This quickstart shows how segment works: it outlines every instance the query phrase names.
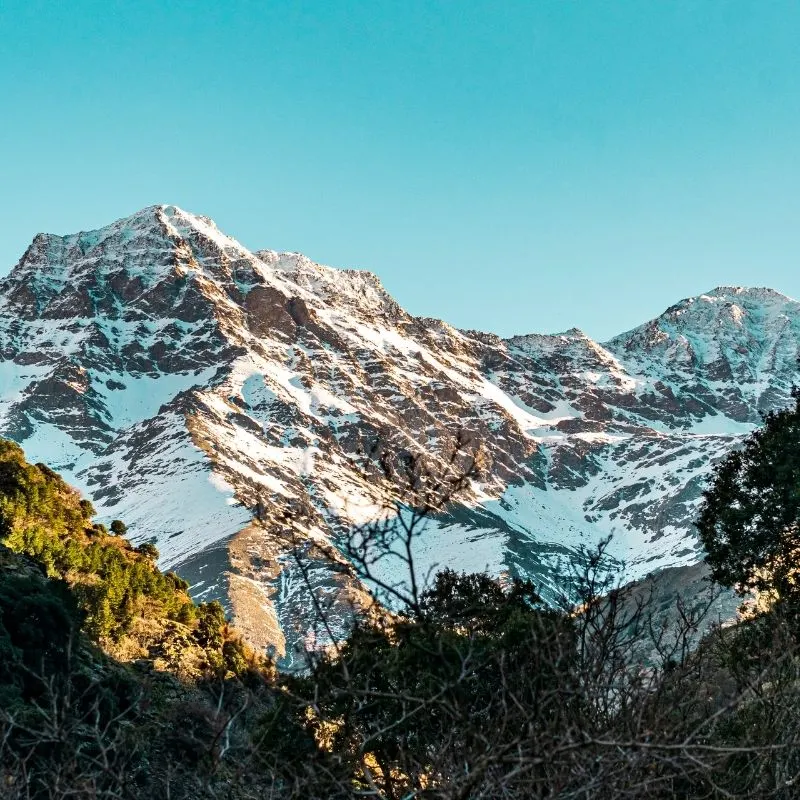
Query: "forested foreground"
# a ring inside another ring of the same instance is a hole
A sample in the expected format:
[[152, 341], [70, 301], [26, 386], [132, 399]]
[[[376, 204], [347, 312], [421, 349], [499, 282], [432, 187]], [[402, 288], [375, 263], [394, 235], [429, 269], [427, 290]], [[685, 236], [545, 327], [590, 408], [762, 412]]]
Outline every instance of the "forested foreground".
[[[162, 798], [166, 800], [272, 798], [785, 798], [800, 796], [800, 589], [795, 566], [800, 546], [800, 398], [796, 408], [768, 416], [762, 429], [718, 467], [697, 522], [714, 579], [743, 593], [746, 608], [736, 623], [708, 627], [706, 598], [677, 603], [666, 616], [641, 587], [618, 587], [606, 571], [602, 547], [577, 566], [562, 608], [546, 607], [530, 583], [444, 571], [428, 582], [414, 574], [411, 544], [425, 518], [452, 497], [470, 469], [453, 459], [454, 476], [426, 474], [419, 461], [407, 461], [408, 493], [398, 501], [409, 513], [353, 533], [348, 547], [354, 569], [382, 600], [341, 640], [326, 625], [326, 609], [318, 605], [320, 630], [327, 633], [328, 647], [310, 655], [304, 673], [282, 674], [235, 635], [218, 603], [195, 605], [178, 575], [158, 571], [154, 546], [133, 547], [124, 539], [125, 525], [117, 520], [108, 530], [92, 521], [94, 510], [46, 466], [28, 464], [16, 444], [0, 442], [0, 792], [3, 798]], [[402, 583], [381, 585], [375, 565], [390, 557], [410, 572]]]

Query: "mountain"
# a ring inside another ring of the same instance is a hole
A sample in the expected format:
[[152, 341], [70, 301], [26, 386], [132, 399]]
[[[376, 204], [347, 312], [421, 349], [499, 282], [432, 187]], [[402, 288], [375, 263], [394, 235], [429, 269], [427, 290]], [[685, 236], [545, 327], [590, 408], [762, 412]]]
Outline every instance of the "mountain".
[[668, 567], [694, 564], [702, 557], [691, 524], [710, 466], [759, 423], [761, 412], [787, 404], [800, 346], [800, 304], [772, 290], [723, 287], [674, 305], [656, 319], [600, 345], [578, 330], [506, 339], [407, 314], [370, 272], [323, 267], [296, 253], [250, 252], [207, 219], [171, 206], [153, 206], [96, 231], [64, 236], [39, 234], [0, 286], [0, 434], [21, 443], [29, 460], [46, 462], [89, 496], [104, 519], [125, 519], [134, 543], [155, 542], [162, 564], [184, 576], [200, 599], [220, 597], [250, 640], [290, 659], [314, 612], [293, 552], [301, 549], [310, 563], [306, 576], [340, 615], [358, 600], [358, 586], [338, 545], [349, 527], [378, 516], [394, 486], [365, 454], [421, 452], [443, 460], [459, 438], [481, 458], [482, 472], [459, 503], [432, 521], [417, 543], [416, 560], [422, 573], [435, 565], [527, 575], [551, 598], [579, 550], [613, 534], [611, 550], [631, 580]]

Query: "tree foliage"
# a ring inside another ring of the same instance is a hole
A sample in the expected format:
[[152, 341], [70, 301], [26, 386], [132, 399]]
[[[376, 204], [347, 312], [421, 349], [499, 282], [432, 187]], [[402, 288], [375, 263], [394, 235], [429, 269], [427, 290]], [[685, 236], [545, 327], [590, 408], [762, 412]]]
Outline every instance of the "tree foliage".
[[[528, 737], [531, 746], [554, 729], [567, 726], [575, 695], [572, 670], [576, 653], [571, 619], [545, 608], [529, 583], [514, 581], [506, 588], [486, 575], [467, 575], [445, 570], [420, 598], [424, 617], [400, 617], [389, 624], [365, 622], [357, 625], [341, 648], [316, 665], [311, 676], [299, 682], [296, 691], [313, 693], [316, 698], [316, 720], [337, 720], [327, 729], [328, 746], [335, 752], [349, 755], [357, 784], [365, 793], [376, 780], [387, 797], [413, 795], [428, 784], [440, 783], [451, 769], [471, 770], [477, 776], [484, 770], [486, 745], [502, 750], [519, 744], [519, 731], [535, 725], [538, 735]], [[507, 704], [512, 692], [520, 706], [516, 714]]]
[[794, 391], [795, 407], [767, 414], [762, 427], [747, 438], [742, 448], [732, 452], [717, 466], [710, 488], [705, 493], [697, 525], [714, 579], [726, 586], [737, 586], [743, 594], [751, 589], [776, 592], [781, 598], [800, 594], [800, 583], [796, 581], [798, 559], [800, 555], [800, 392]]

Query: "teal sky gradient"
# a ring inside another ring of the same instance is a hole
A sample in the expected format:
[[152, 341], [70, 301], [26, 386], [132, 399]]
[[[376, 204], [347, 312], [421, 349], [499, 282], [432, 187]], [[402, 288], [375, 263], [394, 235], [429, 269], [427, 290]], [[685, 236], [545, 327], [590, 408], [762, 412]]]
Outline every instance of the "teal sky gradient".
[[3, 0], [0, 11], [0, 274], [12, 267], [37, 231], [64, 233], [97, 227], [153, 203], [171, 203], [208, 216], [250, 248], [297, 250], [322, 263], [371, 269], [408, 311], [502, 334], [560, 331], [575, 325], [601, 340], [658, 314], [673, 302], [721, 284], [766, 285], [800, 298], [800, 3], [787, 0], [664, 0], [392, 1], [126, 2]]

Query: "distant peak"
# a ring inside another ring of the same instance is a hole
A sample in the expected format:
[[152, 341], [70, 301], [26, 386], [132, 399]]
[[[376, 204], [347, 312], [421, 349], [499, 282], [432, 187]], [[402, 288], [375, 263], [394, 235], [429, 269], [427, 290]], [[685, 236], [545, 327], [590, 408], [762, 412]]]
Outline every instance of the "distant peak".
[[206, 225], [213, 226], [216, 230], [216, 225], [209, 218], [191, 214], [175, 205], [165, 204], [155, 204], [143, 208], [131, 214], [96, 228], [63, 234], [58, 234], [47, 232], [40, 232], [34, 237], [34, 241], [52, 239], [70, 240], [108, 234], [124, 229], [133, 230], [144, 230], [174, 219], [181, 219], [188, 222], [196, 220]]
[[131, 214], [128, 218], [143, 218], [153, 216], [159, 212], [163, 212], [169, 216], [172, 216], [176, 214], [183, 214], [187, 213], [183, 209], [176, 205], [172, 204], [152, 204], [154, 205], [147, 206]]
[[[65, 287], [94, 284], [100, 275], [115, 272], [139, 279], [144, 286], [151, 287], [176, 270], [182, 275], [186, 270], [203, 272], [207, 278], [231, 280], [230, 260], [242, 260], [257, 264], [257, 259], [237, 241], [221, 232], [210, 218], [190, 213], [173, 204], [150, 205], [101, 227], [64, 235], [38, 234], [6, 279], [9, 283], [36, 288], [38, 302], [44, 303], [61, 294]], [[90, 297], [85, 304], [88, 310], [96, 301]], [[58, 312], [68, 314], [69, 308], [65, 307]]]
[[710, 306], [722, 307], [732, 305], [739, 306], [743, 308], [762, 307], [782, 307], [788, 304], [796, 303], [794, 299], [768, 287], [720, 286], [702, 294], [685, 298], [668, 308], [657, 318], [645, 324], [650, 325], [657, 324], [659, 320], [683, 315], [687, 313], [691, 316], [701, 313], [705, 313], [704, 309]]
[[58, 238], [71, 238], [78, 236], [125, 229], [146, 229], [164, 223], [172, 223], [199, 228], [204, 228], [219, 232], [217, 225], [211, 218], [187, 211], [174, 204], [154, 204], [143, 208], [129, 215], [97, 228], [77, 233], [63, 235]]
[[191, 227], [205, 232], [209, 230], [221, 235], [221, 232], [214, 221], [209, 217], [193, 213], [173, 204], [159, 204], [146, 207], [128, 217], [121, 219], [107, 227], [141, 227], [141, 223], [169, 223], [182, 227]]
[[582, 339], [588, 339], [589, 337], [579, 328], [574, 326], [564, 331], [553, 335], [564, 337]]
[[701, 297], [727, 298], [732, 296], [756, 299], [767, 299], [783, 301], [793, 301], [791, 298], [769, 287], [720, 286], [719, 286], [700, 296]]
[[559, 339], [583, 339], [588, 340], [589, 338], [582, 330], [576, 327], [573, 327], [564, 331], [552, 333], [535, 333], [519, 334], [508, 338], [507, 341], [518, 343], [528, 341], [532, 342], [549, 341], [555, 341]]
[[770, 287], [719, 286], [703, 294], [686, 298], [671, 306], [657, 317], [635, 328], [618, 335], [604, 344], [612, 352], [629, 351], [638, 347], [648, 350], [655, 346], [660, 347], [688, 337], [696, 344], [700, 341], [720, 340], [723, 335], [720, 331], [726, 331], [725, 336], [739, 336], [738, 331], [745, 327], [749, 330], [757, 329], [761, 331], [781, 330], [782, 320], [800, 313], [800, 303]]
[[114, 239], [120, 239], [124, 242], [133, 238], [144, 238], [169, 236], [178, 239], [200, 237], [213, 241], [218, 248], [225, 250], [232, 248], [242, 251], [246, 250], [239, 242], [222, 232], [211, 218], [189, 212], [174, 204], [157, 204], [142, 208], [134, 213], [98, 228], [65, 235], [39, 234], [34, 238], [33, 244], [45, 245], [49, 241], [58, 240], [65, 246], [75, 245], [85, 250]]

